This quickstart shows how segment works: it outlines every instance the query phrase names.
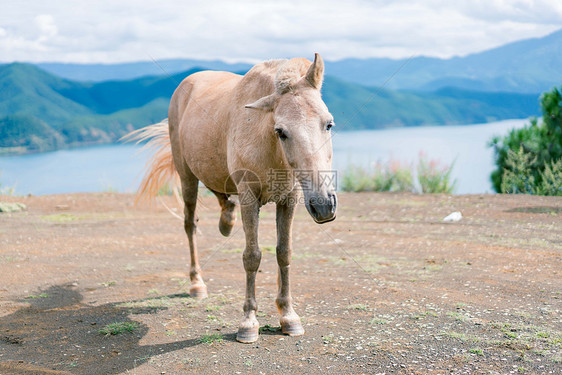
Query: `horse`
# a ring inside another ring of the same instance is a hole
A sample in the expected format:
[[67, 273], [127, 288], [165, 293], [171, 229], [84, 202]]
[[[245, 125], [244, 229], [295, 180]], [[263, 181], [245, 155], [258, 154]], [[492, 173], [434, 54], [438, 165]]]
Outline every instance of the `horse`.
[[250, 343], [258, 340], [259, 324], [256, 318], [255, 278], [262, 257], [258, 242], [259, 207], [270, 202], [276, 203], [278, 290], [276, 302], [280, 315], [282, 333], [292, 336], [303, 335], [304, 331], [300, 318], [293, 309], [289, 278], [289, 271], [292, 252], [292, 226], [296, 204], [304, 198], [306, 209], [316, 223], [326, 223], [335, 219], [337, 203], [333, 174], [330, 176], [332, 156], [331, 128], [334, 124], [334, 119], [321, 97], [325, 63], [318, 53], [312, 62], [304, 58], [270, 60], [255, 65], [244, 76], [228, 72], [203, 71], [192, 74], [181, 82], [171, 98], [167, 120], [130, 133], [128, 137], [155, 147], [157, 151], [149, 163], [137, 194], [137, 199], [155, 196], [164, 184], [172, 178], [179, 178], [184, 208], [184, 227], [190, 248], [190, 297], [207, 298], [207, 288], [203, 279], [198, 259], [196, 240], [196, 207], [199, 181], [217, 196], [221, 209], [218, 229], [222, 235], [229, 236], [236, 220], [235, 208], [239, 205], [246, 242], [243, 258], [246, 280], [244, 312], [236, 337], [239, 342]]

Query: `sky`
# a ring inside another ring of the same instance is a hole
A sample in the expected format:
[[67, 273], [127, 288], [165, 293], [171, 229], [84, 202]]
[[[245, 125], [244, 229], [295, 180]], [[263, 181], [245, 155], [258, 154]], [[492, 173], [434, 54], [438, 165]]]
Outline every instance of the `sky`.
[[478, 52], [518, 40], [543, 36], [562, 28], [562, 0], [357, 0], [345, 1], [335, 0], [279, 1], [239, 0], [231, 1], [217, 0], [197, 1], [91, 0], [87, 1], [65, 0], [0, 0], [0, 61], [103, 63], [111, 63], [173, 58], [214, 59], [253, 62], [269, 59], [301, 56], [311, 58], [314, 52], [320, 52], [326, 60], [378, 57], [402, 58], [421, 55], [445, 58]]

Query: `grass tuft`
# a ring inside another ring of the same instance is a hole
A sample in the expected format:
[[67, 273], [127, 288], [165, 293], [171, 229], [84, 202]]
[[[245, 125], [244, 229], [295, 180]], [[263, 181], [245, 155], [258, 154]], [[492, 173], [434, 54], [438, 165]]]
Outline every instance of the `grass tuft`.
[[347, 309], [356, 310], [364, 311], [368, 311], [368, 305], [362, 304], [352, 304], [347, 307]]
[[42, 293], [38, 295], [29, 295], [25, 298], [29, 299], [46, 298], [47, 298], [50, 296], [46, 293]]
[[223, 336], [220, 334], [215, 333], [213, 334], [204, 335], [198, 340], [202, 343], [211, 344], [218, 343], [222, 343], [223, 341]]
[[139, 326], [137, 322], [115, 322], [105, 326], [105, 327], [99, 330], [99, 333], [106, 336], [113, 335], [118, 335], [127, 332], [133, 332], [137, 330]]
[[259, 332], [261, 333], [264, 332], [276, 332], [281, 331], [281, 327], [279, 326], [272, 326], [269, 324], [267, 324], [259, 328]]
[[379, 318], [373, 318], [370, 322], [370, 324], [375, 325], [380, 325], [387, 324], [388, 322], [387, 320]]
[[469, 352], [473, 354], [475, 354], [479, 356], [482, 356], [483, 354], [483, 350], [479, 348], [471, 348], [473, 349], [469, 349]]

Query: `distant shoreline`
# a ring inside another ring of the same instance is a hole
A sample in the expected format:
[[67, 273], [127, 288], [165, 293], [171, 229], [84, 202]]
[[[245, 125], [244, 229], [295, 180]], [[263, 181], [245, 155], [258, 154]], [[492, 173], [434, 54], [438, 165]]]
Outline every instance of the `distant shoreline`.
[[[28, 150], [25, 146], [9, 147], [0, 147], [0, 158], [6, 157], [26, 155], [41, 154], [63, 150], [71, 150], [92, 147], [126, 144], [117, 140], [112, 142], [94, 141], [96, 142], [76, 142], [56, 148], [44, 150]], [[398, 126], [388, 125], [384, 127], [378, 128], [352, 129], [345, 129], [343, 126], [336, 129], [339, 132], [345, 132], [380, 131], [402, 129], [411, 129], [435, 127], [437, 128], [450, 127], [466, 127], [501, 123], [499, 122], [520, 121], [530, 120], [528, 118], [516, 118], [512, 119], [495, 120], [483, 123], [465, 123], [441, 125], [437, 124], [432, 124], [413, 126]]]
[[[45, 150], [29, 150], [22, 146], [14, 147], [0, 147], [0, 157], [5, 157], [27, 155], [40, 154], [58, 151], [63, 150], [67, 150], [84, 148], [91, 147], [109, 145], [117, 145], [123, 142], [118, 142], [118, 141], [116, 142], [88, 142], [74, 143], [57, 148]], [[10, 151], [13, 149], [17, 150], [13, 152]]]

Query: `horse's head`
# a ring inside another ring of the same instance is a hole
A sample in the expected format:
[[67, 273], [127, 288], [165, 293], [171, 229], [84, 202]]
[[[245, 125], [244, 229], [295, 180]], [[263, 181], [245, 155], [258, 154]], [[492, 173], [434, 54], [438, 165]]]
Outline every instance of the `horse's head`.
[[[335, 219], [337, 200], [335, 190], [335, 176], [331, 168], [332, 154], [331, 129], [334, 124], [333, 118], [321, 97], [321, 89], [324, 71], [324, 63], [320, 55], [316, 53], [314, 62], [305, 70], [310, 61], [302, 59], [294, 59], [289, 61], [278, 72], [275, 81], [276, 91], [272, 94], [264, 97], [245, 107], [264, 110], [273, 112], [273, 126], [270, 132], [275, 133], [286, 161], [303, 188], [306, 209], [317, 223], [325, 223]], [[301, 72], [304, 68], [306, 73], [303, 77]]]

